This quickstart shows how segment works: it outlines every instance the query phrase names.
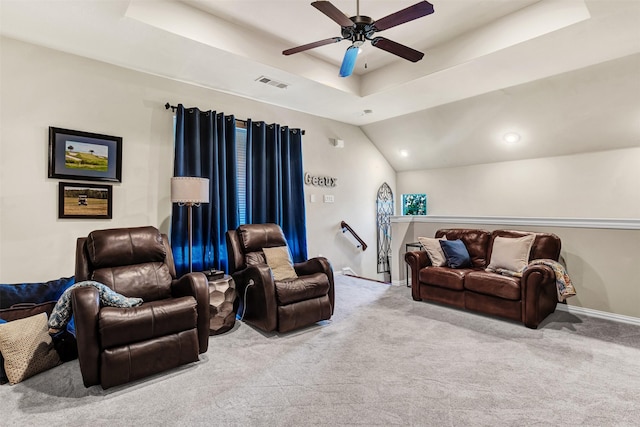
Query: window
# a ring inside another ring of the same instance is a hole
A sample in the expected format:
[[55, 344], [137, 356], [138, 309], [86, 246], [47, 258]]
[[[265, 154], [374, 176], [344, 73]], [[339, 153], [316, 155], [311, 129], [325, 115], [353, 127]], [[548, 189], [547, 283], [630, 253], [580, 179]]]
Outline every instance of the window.
[[237, 181], [238, 211], [239, 225], [246, 224], [246, 152], [247, 132], [245, 124], [237, 121], [236, 132], [236, 151], [237, 173], [236, 177]]

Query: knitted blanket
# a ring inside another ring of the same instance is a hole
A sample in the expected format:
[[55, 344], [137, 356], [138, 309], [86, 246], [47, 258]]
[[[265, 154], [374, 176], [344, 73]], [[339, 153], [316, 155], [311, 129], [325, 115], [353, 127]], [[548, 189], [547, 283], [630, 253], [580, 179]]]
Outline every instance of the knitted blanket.
[[501, 274], [516, 277], [521, 277], [526, 270], [532, 266], [537, 265], [545, 265], [549, 267], [554, 271], [558, 298], [558, 302], [564, 302], [569, 297], [576, 295], [576, 291], [564, 266], [558, 262], [550, 259], [537, 259], [531, 261], [524, 269], [522, 272], [516, 272], [500, 268], [491, 271]]
[[64, 328], [70, 320], [72, 315], [71, 294], [73, 290], [78, 287], [85, 287], [90, 286], [95, 287], [98, 291], [101, 306], [124, 307], [132, 307], [141, 305], [143, 301], [141, 298], [128, 298], [112, 290], [104, 284], [94, 281], [82, 281], [67, 288], [57, 302], [49, 318], [48, 324], [50, 333], [54, 333], [58, 332]]

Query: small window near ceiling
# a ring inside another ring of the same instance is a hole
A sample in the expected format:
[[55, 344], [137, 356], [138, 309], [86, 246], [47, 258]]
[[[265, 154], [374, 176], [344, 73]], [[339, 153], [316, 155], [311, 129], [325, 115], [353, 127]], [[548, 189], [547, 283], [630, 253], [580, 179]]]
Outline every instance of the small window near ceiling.
[[237, 121], [236, 132], [236, 147], [237, 169], [237, 183], [239, 224], [246, 224], [246, 145], [247, 133], [245, 124]]

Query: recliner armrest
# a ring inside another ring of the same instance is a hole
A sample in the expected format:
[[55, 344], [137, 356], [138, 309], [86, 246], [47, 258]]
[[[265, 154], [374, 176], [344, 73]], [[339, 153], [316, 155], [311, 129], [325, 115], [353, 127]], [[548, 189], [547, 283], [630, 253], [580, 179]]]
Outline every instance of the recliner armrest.
[[77, 287], [72, 290], [71, 299], [75, 325], [78, 350], [78, 357], [81, 371], [85, 387], [89, 387], [100, 383], [100, 351], [101, 353], [98, 326], [98, 321], [100, 308], [99, 291], [94, 287]]
[[316, 257], [293, 265], [297, 275], [308, 275], [320, 272], [326, 273], [330, 285], [328, 295], [330, 300], [332, 313], [334, 313], [335, 303], [334, 276], [332, 267], [330, 261], [324, 257]]
[[322, 272], [326, 274], [329, 278], [332, 285], [333, 283], [333, 271], [330, 263], [327, 258], [323, 257], [316, 257], [302, 262], [294, 264], [294, 269], [298, 275], [310, 275], [315, 273]]
[[243, 318], [248, 322], [256, 324], [266, 331], [274, 331], [277, 327], [277, 306], [275, 286], [270, 268], [265, 264], [257, 264], [249, 266], [242, 270], [235, 272], [232, 276], [236, 284], [236, 288], [242, 301]]
[[173, 281], [171, 285], [171, 292], [173, 297], [191, 296], [196, 299], [198, 320], [197, 321], [199, 344], [199, 353], [202, 354], [208, 350], [210, 313], [209, 292], [208, 281], [205, 274], [200, 272], [194, 272], [188, 273], [178, 279]]

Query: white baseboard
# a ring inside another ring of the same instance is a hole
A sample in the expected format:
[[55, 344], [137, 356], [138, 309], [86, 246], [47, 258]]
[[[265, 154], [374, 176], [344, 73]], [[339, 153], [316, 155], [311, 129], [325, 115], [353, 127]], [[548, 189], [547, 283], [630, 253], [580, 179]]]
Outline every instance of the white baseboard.
[[557, 304], [557, 310], [568, 312], [574, 314], [581, 314], [592, 317], [624, 323], [640, 326], [640, 318], [611, 313], [592, 309], [568, 305], [569, 304]]

